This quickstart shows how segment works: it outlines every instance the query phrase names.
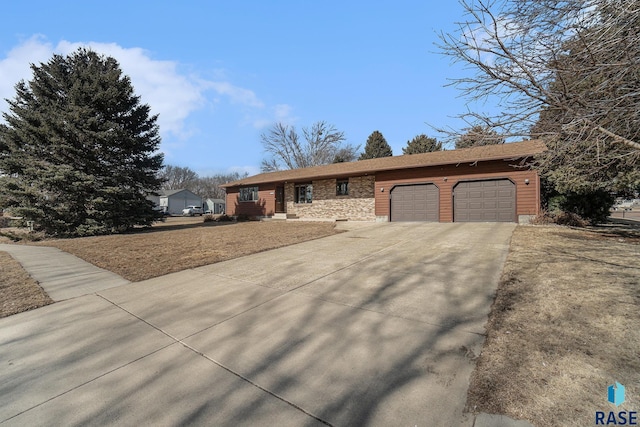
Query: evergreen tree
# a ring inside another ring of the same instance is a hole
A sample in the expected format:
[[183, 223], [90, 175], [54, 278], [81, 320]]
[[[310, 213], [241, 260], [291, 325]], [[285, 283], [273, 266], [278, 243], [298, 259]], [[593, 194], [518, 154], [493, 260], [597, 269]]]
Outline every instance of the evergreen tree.
[[359, 160], [363, 160], [384, 157], [388, 157], [393, 155], [391, 148], [384, 137], [380, 132], [376, 130], [368, 137], [364, 150], [364, 152], [360, 155]]
[[420, 134], [412, 139], [413, 140], [407, 142], [407, 146], [403, 148], [403, 154], [407, 155], [412, 154], [429, 153], [427, 152], [443, 151], [442, 143], [437, 141], [436, 138], [430, 138], [424, 134]]
[[458, 149], [489, 145], [501, 144], [505, 143], [505, 139], [494, 130], [487, 126], [475, 125], [466, 129], [466, 132], [458, 137], [455, 142], [455, 148]]
[[7, 124], [0, 127], [0, 205], [15, 207], [16, 214], [35, 222], [36, 227], [50, 234], [72, 236], [113, 233], [125, 230], [137, 225], [150, 225], [155, 219], [152, 203], [145, 198], [160, 187], [161, 181], [157, 175], [164, 157], [157, 153], [160, 141], [156, 116], [150, 116], [150, 107], [140, 103], [127, 76], [123, 76], [117, 60], [81, 48], [68, 56], [55, 55], [48, 63], [32, 65], [33, 79], [27, 83], [21, 80], [16, 86], [17, 96], [9, 101], [10, 113], [2, 114]]

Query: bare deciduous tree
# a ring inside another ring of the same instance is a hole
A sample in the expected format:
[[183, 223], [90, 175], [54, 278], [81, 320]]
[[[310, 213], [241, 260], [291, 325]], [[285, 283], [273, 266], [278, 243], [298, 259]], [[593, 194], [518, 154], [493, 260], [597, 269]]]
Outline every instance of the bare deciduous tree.
[[182, 167], [170, 165], [166, 165], [160, 170], [159, 177], [163, 180], [162, 189], [165, 190], [190, 189], [195, 183], [198, 178], [198, 176], [196, 172], [187, 167]]
[[333, 163], [340, 163], [356, 161], [358, 158], [358, 151], [361, 146], [355, 146], [350, 144], [346, 144], [346, 145], [339, 149], [337, 151], [334, 157]]
[[576, 0], [568, 1], [546, 0], [479, 0], [469, 1], [461, 0], [467, 19], [460, 24], [457, 33], [441, 35], [441, 47], [445, 54], [475, 70], [475, 74], [453, 80], [451, 84], [459, 88], [464, 96], [473, 101], [485, 101], [490, 98], [499, 99], [502, 110], [497, 114], [466, 113], [459, 116], [471, 125], [480, 123], [498, 131], [506, 137], [542, 137], [550, 142], [550, 155], [541, 161], [571, 166], [576, 151], [589, 154], [575, 169], [582, 173], [609, 168], [611, 176], [615, 175], [615, 168], [636, 165], [640, 154], [640, 116], [637, 109], [640, 104], [640, 2], [636, 0]]
[[195, 181], [194, 186], [190, 190], [204, 198], [221, 199], [225, 198], [226, 193], [224, 189], [219, 187], [221, 185], [233, 181], [242, 179], [247, 177], [248, 173], [241, 174], [238, 172], [231, 172], [233, 173], [221, 174], [217, 174], [210, 176], [200, 177]]
[[276, 123], [265, 133], [261, 134], [261, 140], [268, 157], [262, 161], [262, 170], [266, 172], [284, 169], [293, 169], [328, 164], [333, 163], [338, 157], [342, 158], [348, 152], [356, 152], [358, 148], [350, 145], [343, 145], [345, 139], [344, 132], [338, 131], [334, 126], [322, 121], [314, 123], [310, 128], [303, 128], [302, 133], [305, 141], [303, 143], [294, 127], [281, 123]]
[[248, 173], [242, 174], [238, 172], [224, 173], [219, 173], [214, 175], [202, 177], [188, 167], [182, 167], [171, 165], [165, 165], [158, 176], [165, 181], [161, 189], [170, 190], [187, 189], [204, 198], [212, 198], [224, 199], [226, 194], [224, 189], [219, 187], [220, 185], [247, 177]]

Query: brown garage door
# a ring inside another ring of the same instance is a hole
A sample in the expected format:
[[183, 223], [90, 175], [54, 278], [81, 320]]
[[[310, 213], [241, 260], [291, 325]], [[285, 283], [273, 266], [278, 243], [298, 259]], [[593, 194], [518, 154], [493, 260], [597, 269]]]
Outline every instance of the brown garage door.
[[415, 184], [413, 185], [404, 185], [394, 187], [391, 192], [391, 221], [439, 221], [439, 189], [433, 184]]
[[455, 186], [454, 193], [454, 222], [516, 222], [516, 197], [515, 184], [507, 179], [498, 179], [496, 180], [490, 180], [466, 182], [459, 183]]

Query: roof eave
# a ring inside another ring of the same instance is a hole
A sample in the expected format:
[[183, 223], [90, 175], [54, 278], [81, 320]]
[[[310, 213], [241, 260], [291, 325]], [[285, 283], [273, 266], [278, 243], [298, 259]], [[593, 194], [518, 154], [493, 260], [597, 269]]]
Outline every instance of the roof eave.
[[499, 155], [488, 157], [473, 159], [466, 159], [455, 161], [444, 161], [420, 165], [402, 165], [386, 167], [378, 169], [366, 171], [357, 171], [341, 173], [330, 173], [305, 175], [291, 179], [263, 180], [254, 181], [249, 178], [220, 185], [221, 188], [225, 188], [236, 187], [246, 185], [256, 185], [270, 183], [286, 183], [292, 181], [297, 181], [313, 179], [327, 179], [336, 177], [359, 176], [363, 176], [374, 175], [380, 172], [407, 169], [412, 169], [450, 165], [457, 165], [465, 163], [473, 164], [478, 162], [495, 161], [501, 160], [506, 161], [511, 161], [519, 159], [525, 159], [541, 153], [543, 151], [536, 151], [532, 152], [510, 156]]

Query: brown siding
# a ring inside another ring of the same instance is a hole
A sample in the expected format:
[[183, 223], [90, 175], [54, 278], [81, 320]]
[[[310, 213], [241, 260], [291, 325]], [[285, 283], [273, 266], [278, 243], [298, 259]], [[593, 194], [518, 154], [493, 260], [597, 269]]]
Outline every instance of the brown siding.
[[[516, 215], [535, 215], [539, 213], [540, 200], [539, 179], [537, 172], [532, 170], [513, 168], [513, 161], [493, 161], [491, 162], [481, 162], [474, 166], [466, 164], [418, 168], [376, 173], [375, 192], [375, 208], [376, 216], [389, 216], [390, 203], [389, 196], [391, 188], [395, 185], [405, 183], [435, 183], [440, 189], [440, 222], [453, 222], [452, 189], [460, 181], [484, 179], [507, 178], [512, 180], [516, 185]], [[525, 179], [529, 179], [529, 184], [525, 184]]]
[[226, 188], [226, 213], [229, 215], [238, 215], [243, 214], [251, 216], [271, 216], [275, 211], [275, 184], [262, 184], [258, 186], [258, 201], [246, 202], [240, 202], [238, 199], [239, 187]]

